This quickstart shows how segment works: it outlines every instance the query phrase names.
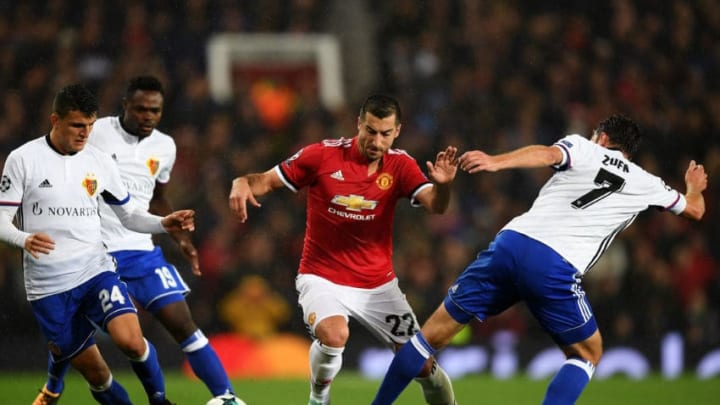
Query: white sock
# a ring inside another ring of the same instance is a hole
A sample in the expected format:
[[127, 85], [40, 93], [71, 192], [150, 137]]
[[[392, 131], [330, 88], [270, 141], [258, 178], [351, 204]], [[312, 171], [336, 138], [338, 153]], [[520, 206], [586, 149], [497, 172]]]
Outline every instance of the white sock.
[[432, 371], [428, 376], [415, 378], [415, 379], [422, 387], [424, 397], [427, 404], [432, 405], [455, 405], [455, 400], [454, 393], [451, 381], [445, 371], [439, 366], [437, 362], [434, 361]]
[[345, 347], [331, 347], [323, 345], [316, 339], [311, 345], [309, 355], [310, 360], [311, 382], [311, 398], [322, 403], [326, 403], [329, 399], [330, 384], [342, 367], [342, 354]]

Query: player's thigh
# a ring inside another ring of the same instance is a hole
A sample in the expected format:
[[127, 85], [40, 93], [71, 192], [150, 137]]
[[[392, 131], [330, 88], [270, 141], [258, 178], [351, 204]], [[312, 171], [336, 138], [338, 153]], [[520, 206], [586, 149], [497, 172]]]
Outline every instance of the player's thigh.
[[101, 273], [93, 278], [84, 292], [81, 310], [87, 318], [104, 330], [107, 330], [108, 323], [117, 317], [126, 314], [131, 314], [136, 317], [137, 311], [129, 295], [126, 285], [118, 277], [117, 273], [110, 271]]
[[566, 273], [555, 273], [543, 278], [542, 287], [535, 287], [542, 294], [535, 294], [526, 300], [529, 309], [542, 326], [561, 347], [584, 341], [592, 336], [597, 330], [597, 324], [590, 304], [580, 282], [579, 278]]
[[414, 313], [405, 295], [398, 286], [398, 280], [396, 279], [374, 289], [347, 289], [343, 295], [343, 299], [353, 319], [355, 319], [388, 347], [392, 348], [407, 341], [418, 331], [420, 326]]
[[483, 321], [489, 317], [501, 313], [517, 302], [520, 298], [516, 287], [518, 270], [514, 256], [516, 251], [513, 240], [507, 240], [510, 235], [506, 231], [497, 236], [487, 249], [480, 252], [474, 261], [470, 263], [450, 287], [444, 303], [448, 312], [457, 322], [465, 324], [474, 318]]
[[93, 337], [96, 331], [95, 327], [85, 316], [81, 311], [82, 299], [78, 299], [78, 295], [74, 294], [75, 290], [71, 290], [63, 293], [56, 294], [36, 300], [30, 302], [42, 333], [48, 343], [48, 348], [56, 361], [61, 361], [72, 357], [94, 343]]
[[323, 278], [308, 274], [299, 274], [296, 279], [296, 287], [298, 294], [298, 304], [302, 308], [303, 316], [303, 320], [307, 329], [311, 336], [316, 336], [316, 329], [319, 323], [324, 320], [333, 317], [343, 317], [346, 327], [350, 314], [342, 300], [343, 291], [342, 287]]

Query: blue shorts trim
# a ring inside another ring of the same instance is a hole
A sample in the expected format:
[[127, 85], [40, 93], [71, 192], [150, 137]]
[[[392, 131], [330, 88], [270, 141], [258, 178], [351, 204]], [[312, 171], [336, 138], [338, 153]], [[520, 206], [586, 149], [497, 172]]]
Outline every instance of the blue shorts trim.
[[117, 263], [117, 270], [122, 280], [127, 284], [129, 292], [138, 305], [152, 313], [156, 312], [168, 304], [185, 300], [185, 295], [191, 291], [173, 264], [168, 263], [159, 247], [155, 247], [152, 251], [131, 250], [111, 252]]
[[450, 288], [444, 302], [445, 307], [453, 318], [461, 323], [467, 323], [474, 317], [483, 322], [487, 317], [499, 314], [520, 301], [525, 302], [529, 310], [556, 342], [562, 346], [586, 340], [598, 329], [590, 304], [582, 288], [579, 272], [552, 249], [542, 243], [515, 231], [505, 230], [497, 235], [495, 239], [464, 271]]

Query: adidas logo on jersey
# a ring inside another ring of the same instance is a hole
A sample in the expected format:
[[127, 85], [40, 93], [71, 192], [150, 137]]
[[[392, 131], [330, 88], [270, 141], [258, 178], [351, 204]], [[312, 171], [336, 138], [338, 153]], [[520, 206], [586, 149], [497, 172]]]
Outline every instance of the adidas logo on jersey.
[[344, 178], [342, 173], [341, 170], [339, 170], [330, 175], [330, 177], [337, 180], [344, 181]]
[[53, 185], [49, 182], [50, 181], [46, 179], [40, 183], [39, 186], [41, 188], [51, 188], [52, 186]]

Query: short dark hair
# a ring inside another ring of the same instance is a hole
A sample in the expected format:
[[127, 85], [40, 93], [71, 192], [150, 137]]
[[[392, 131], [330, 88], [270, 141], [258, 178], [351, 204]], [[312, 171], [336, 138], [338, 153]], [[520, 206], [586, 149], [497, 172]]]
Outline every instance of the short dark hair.
[[388, 117], [394, 114], [396, 118], [396, 123], [400, 122], [402, 118], [402, 112], [399, 103], [395, 98], [386, 95], [376, 94], [368, 97], [361, 106], [359, 116], [363, 121], [367, 112], [381, 119]]
[[621, 114], [614, 114], [603, 120], [598, 125], [596, 131], [598, 134], [605, 132], [608, 136], [612, 144], [618, 147], [630, 157], [634, 156], [638, 149], [642, 139], [642, 135], [639, 127], [633, 120], [626, 116]]
[[99, 109], [97, 100], [94, 94], [82, 84], [73, 84], [64, 87], [58, 91], [53, 101], [52, 112], [57, 114], [62, 118], [66, 116], [71, 111], [79, 111], [83, 113], [88, 117], [97, 114]]
[[163, 86], [159, 79], [154, 76], [148, 76], [137, 76], [130, 79], [127, 87], [125, 97], [127, 98], [131, 98], [137, 90], [158, 92], [164, 96], [164, 91]]

